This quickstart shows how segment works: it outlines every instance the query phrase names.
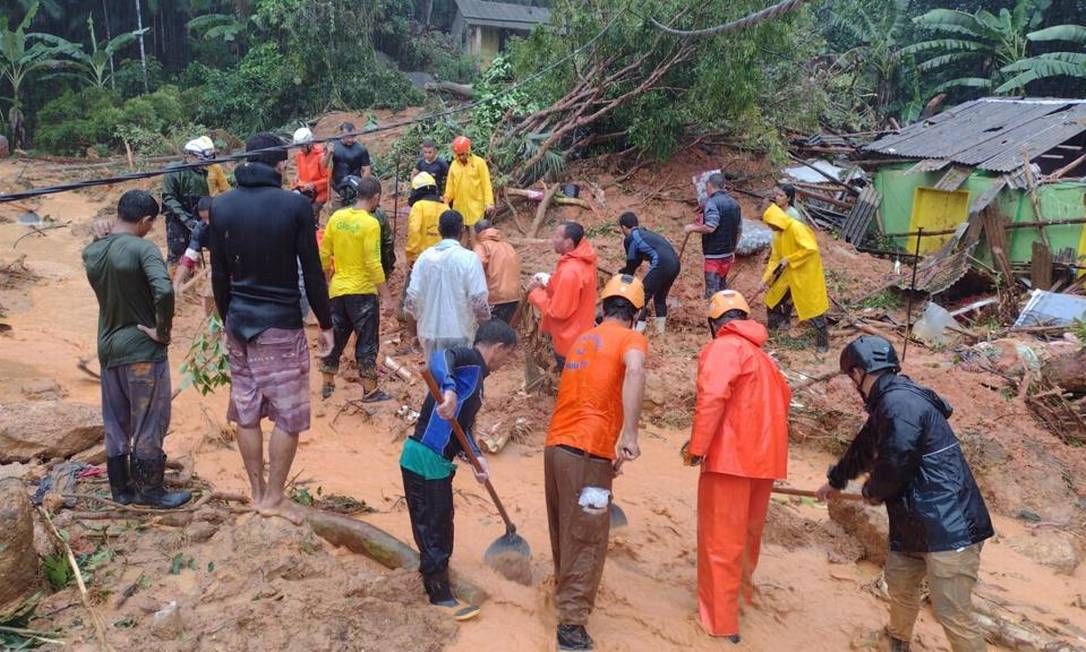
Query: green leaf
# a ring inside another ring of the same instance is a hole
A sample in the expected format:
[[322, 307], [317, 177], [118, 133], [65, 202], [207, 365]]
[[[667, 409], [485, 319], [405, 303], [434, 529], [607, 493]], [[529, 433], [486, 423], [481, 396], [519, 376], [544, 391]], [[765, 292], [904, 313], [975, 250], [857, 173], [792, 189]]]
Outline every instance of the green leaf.
[[1086, 44], [1086, 26], [1078, 25], [1068, 24], [1055, 26], [1029, 33], [1026, 37], [1032, 41], [1066, 41], [1083, 44]]

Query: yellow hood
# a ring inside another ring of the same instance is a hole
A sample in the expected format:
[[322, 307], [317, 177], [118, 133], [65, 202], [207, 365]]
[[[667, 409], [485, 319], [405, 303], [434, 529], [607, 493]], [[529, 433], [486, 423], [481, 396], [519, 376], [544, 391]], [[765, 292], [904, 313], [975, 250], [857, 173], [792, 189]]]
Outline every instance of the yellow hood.
[[789, 217], [780, 207], [775, 204], [770, 204], [763, 215], [763, 221], [767, 224], [781, 230], [787, 230], [794, 218]]

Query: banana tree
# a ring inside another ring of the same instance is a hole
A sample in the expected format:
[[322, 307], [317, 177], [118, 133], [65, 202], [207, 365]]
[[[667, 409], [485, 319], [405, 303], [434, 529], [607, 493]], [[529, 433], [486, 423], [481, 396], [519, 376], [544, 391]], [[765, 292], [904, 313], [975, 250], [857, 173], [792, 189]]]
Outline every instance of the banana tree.
[[95, 34], [93, 16], [88, 16], [87, 23], [91, 41], [91, 51], [85, 50], [82, 44], [74, 43], [57, 36], [45, 34], [39, 37], [54, 46], [59, 54], [67, 57], [66, 67], [73, 69], [77, 77], [90, 85], [102, 89], [112, 81], [113, 74], [110, 68], [110, 60], [114, 54], [136, 40], [147, 28], [122, 34], [109, 40], [101, 48]]
[[45, 35], [25, 32], [38, 10], [38, 2], [33, 2], [16, 29], [9, 29], [7, 15], [0, 16], [0, 76], [11, 86], [11, 97], [3, 98], [10, 103], [8, 122], [11, 130], [13, 147], [25, 147], [27, 139], [23, 122], [21, 90], [24, 82], [30, 74], [40, 69], [60, 66], [63, 63], [53, 58], [57, 53], [56, 48], [47, 44], [43, 39]]
[[1048, 52], [1030, 57], [1005, 66], [1001, 71], [1011, 77], [995, 91], [1001, 93], [1024, 87], [1031, 82], [1056, 77], [1068, 77], [1086, 81], [1086, 26], [1076, 25], [1059, 25], [1029, 33], [1027, 38], [1032, 42], [1058, 41], [1077, 44], [1082, 51], [1066, 51]]

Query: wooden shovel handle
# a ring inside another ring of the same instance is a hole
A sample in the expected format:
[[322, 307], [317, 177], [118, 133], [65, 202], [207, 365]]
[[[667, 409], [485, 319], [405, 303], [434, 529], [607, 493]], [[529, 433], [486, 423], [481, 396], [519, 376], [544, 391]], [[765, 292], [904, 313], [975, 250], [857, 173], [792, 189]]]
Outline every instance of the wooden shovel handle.
[[[814, 491], [786, 487], [780, 487], [774, 486], [771, 492], [779, 494], [805, 497], [816, 498], [818, 494]], [[864, 501], [863, 496], [858, 494], [838, 492], [830, 495], [831, 500], [836, 499], [852, 501]]]

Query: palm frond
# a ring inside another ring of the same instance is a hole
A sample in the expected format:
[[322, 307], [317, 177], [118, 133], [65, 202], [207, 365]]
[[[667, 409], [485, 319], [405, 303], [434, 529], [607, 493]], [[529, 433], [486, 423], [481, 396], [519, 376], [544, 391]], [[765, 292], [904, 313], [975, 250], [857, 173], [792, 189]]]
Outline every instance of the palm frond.
[[1050, 27], [1038, 31], [1030, 32], [1026, 37], [1031, 41], [1067, 41], [1086, 45], [1086, 26], [1069, 24]]

